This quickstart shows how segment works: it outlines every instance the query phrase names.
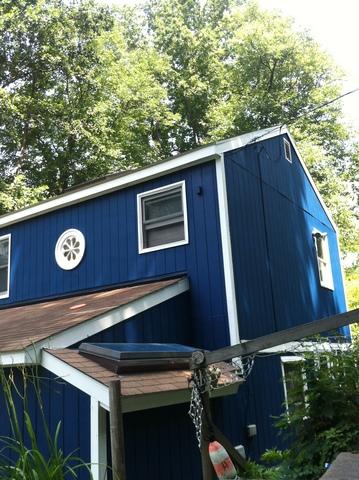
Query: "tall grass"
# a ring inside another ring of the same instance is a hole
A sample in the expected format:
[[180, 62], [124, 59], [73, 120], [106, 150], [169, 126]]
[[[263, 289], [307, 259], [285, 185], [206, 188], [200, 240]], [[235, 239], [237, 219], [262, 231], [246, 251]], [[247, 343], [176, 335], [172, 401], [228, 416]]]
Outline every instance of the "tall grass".
[[[0, 436], [0, 480], [62, 480], [77, 479], [80, 470], [87, 470], [89, 480], [92, 478], [89, 466], [73, 453], [66, 455], [59, 446], [59, 437], [61, 429], [61, 422], [58, 423], [54, 435], [51, 435], [46, 419], [41, 394], [41, 381], [35, 369], [20, 369], [21, 383], [17, 384], [13, 370], [4, 370], [0, 368], [0, 382], [3, 392], [11, 433], [9, 437]], [[38, 409], [40, 413], [42, 425], [46, 440], [46, 453], [40, 450], [32, 420], [29, 413], [28, 402], [28, 395], [30, 387], [35, 394]], [[19, 408], [23, 409], [21, 415], [21, 422]]]

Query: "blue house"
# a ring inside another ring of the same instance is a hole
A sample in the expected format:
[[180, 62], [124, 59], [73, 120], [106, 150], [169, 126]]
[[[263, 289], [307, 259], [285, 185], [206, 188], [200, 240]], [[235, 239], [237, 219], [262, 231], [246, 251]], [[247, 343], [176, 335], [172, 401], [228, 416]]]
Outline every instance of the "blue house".
[[[4, 368], [37, 365], [47, 420], [52, 432], [61, 419], [60, 446], [67, 452], [74, 451], [86, 461], [91, 463], [95, 480], [104, 478], [108, 456], [108, 435], [109, 381], [118, 375], [78, 352], [79, 344], [157, 343], [182, 345], [211, 350], [345, 311], [346, 305], [340, 261], [337, 229], [316, 188], [287, 129], [276, 127], [250, 133], [206, 146], [135, 171], [126, 172], [76, 187], [57, 197], [0, 218], [0, 360]], [[188, 372], [178, 371], [123, 375], [123, 405], [127, 476], [130, 480], [140, 478], [183, 480], [200, 479], [200, 457], [188, 410], [189, 391], [187, 386]], [[256, 458], [267, 448], [280, 445], [273, 423], [273, 416], [282, 413], [284, 400], [285, 348], [256, 360], [251, 374], [238, 391], [232, 386], [218, 390], [219, 397], [212, 400], [214, 417], [234, 445], [244, 444], [248, 456]], [[44, 436], [35, 401], [31, 397], [29, 403], [41, 446]], [[5, 411], [1, 407], [0, 435], [12, 435]], [[256, 435], [249, 429], [247, 425], [256, 425]]]

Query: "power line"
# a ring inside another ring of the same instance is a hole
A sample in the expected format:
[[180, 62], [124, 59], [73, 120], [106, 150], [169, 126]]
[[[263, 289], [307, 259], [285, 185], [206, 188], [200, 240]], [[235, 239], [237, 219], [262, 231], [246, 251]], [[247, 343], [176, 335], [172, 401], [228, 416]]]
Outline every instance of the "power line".
[[333, 103], [345, 97], [358, 91], [359, 91], [359, 87], [358, 87], [354, 89], [338, 96], [324, 103], [317, 106], [311, 108], [299, 115], [295, 117], [287, 123], [289, 124], [293, 123], [299, 119], [307, 115], [308, 114], [320, 109]]
[[309, 114], [327, 106], [347, 96], [359, 91], [359, 87], [354, 88], [356, 89], [351, 90], [340, 95], [321, 104], [314, 107], [310, 108], [286, 122], [280, 125], [275, 127], [271, 130], [267, 131], [263, 134], [259, 135], [248, 142], [248, 144], [253, 143], [257, 141], [264, 136], [278, 129], [280, 130], [282, 128], [286, 125], [290, 125], [294, 123], [301, 118], [305, 117]]

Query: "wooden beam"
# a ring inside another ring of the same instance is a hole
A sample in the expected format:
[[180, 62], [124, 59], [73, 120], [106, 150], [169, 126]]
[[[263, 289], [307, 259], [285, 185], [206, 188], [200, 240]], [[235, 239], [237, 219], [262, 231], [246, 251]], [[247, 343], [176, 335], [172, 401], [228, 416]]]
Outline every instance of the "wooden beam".
[[121, 403], [121, 384], [120, 380], [116, 380], [109, 383], [109, 399], [110, 421], [111, 454], [112, 458], [112, 475], [114, 480], [126, 480], [125, 461], [124, 436], [123, 417]]
[[293, 341], [299, 340], [303, 338], [336, 329], [340, 327], [354, 323], [359, 322], [359, 308], [345, 313], [338, 314], [315, 321], [303, 324], [264, 336], [236, 345], [227, 347], [210, 352], [203, 352], [197, 351], [192, 354], [191, 368], [197, 368], [206, 364], [208, 365], [222, 361], [230, 360], [233, 358], [250, 355], [265, 349], [281, 345]]

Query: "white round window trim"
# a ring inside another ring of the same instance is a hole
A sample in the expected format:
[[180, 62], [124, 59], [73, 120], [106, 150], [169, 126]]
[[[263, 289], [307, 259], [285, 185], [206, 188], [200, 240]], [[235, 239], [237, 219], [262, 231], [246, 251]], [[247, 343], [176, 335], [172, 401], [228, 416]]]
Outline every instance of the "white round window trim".
[[79, 230], [75, 229], [69, 229], [64, 232], [60, 236], [57, 241], [55, 249], [55, 258], [57, 263], [59, 267], [65, 270], [71, 270], [77, 267], [81, 261], [84, 255], [85, 251], [85, 239], [83, 234]]

